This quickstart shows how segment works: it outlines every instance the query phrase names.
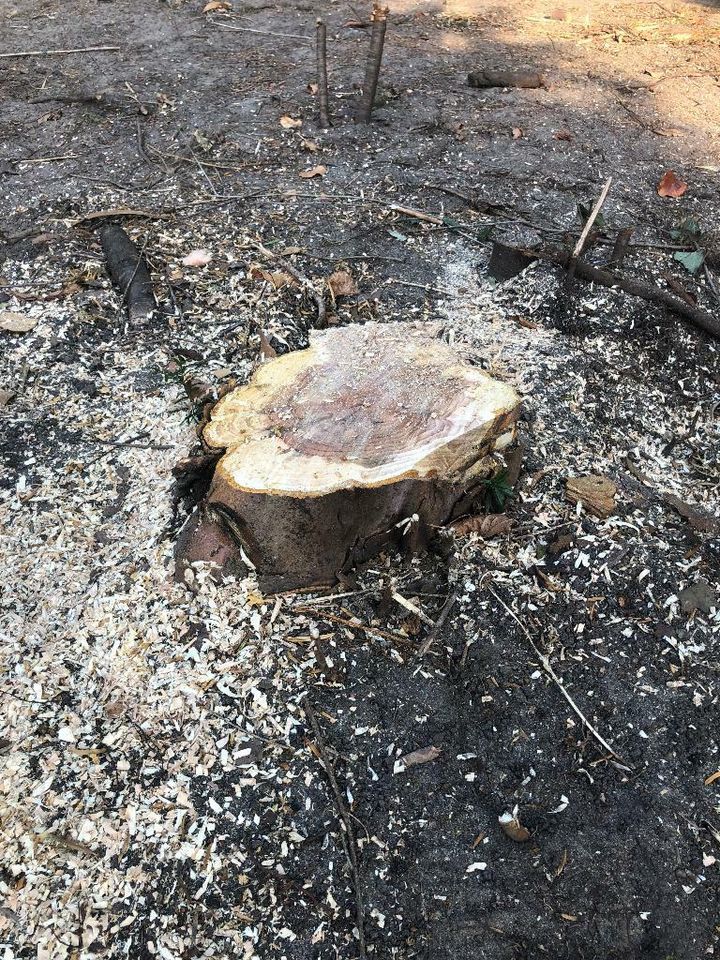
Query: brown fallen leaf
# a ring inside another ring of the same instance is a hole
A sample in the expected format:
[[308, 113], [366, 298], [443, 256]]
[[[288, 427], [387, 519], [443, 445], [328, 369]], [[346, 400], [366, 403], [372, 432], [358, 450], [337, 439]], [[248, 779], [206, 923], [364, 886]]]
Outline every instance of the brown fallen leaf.
[[285, 115], [280, 118], [280, 125], [285, 129], [294, 129], [298, 128], [302, 126], [302, 120], [300, 119], [293, 118], [287, 115]]
[[413, 751], [399, 759], [399, 763], [406, 769], [413, 766], [430, 762], [438, 758], [442, 753], [441, 749], [435, 746], [430, 746]]
[[283, 271], [268, 271], [256, 264], [250, 266], [250, 277], [253, 279], [261, 279], [271, 284], [276, 289], [281, 289], [285, 286], [295, 283], [295, 279]]
[[328, 277], [327, 282], [329, 288], [334, 299], [340, 296], [345, 296], [357, 294], [358, 290], [357, 286], [351, 274], [347, 271], [341, 270], [337, 270]]
[[720, 770], [718, 770], [707, 777], [704, 781], [704, 786], [709, 786], [718, 780], [720, 780]]
[[4, 389], [0, 387], [0, 410], [8, 406], [16, 395], [14, 391]]
[[320, 148], [316, 142], [303, 138], [300, 145], [302, 150], [303, 149], [309, 152], [315, 152]]
[[182, 259], [182, 264], [185, 266], [190, 266], [194, 267], [207, 265], [212, 259], [212, 255], [210, 251], [206, 249], [198, 249], [190, 252]]
[[300, 172], [299, 175], [301, 178], [308, 179], [324, 175], [327, 171], [327, 167], [322, 164]]
[[565, 141], [572, 141], [574, 138], [572, 132], [566, 129], [562, 129], [555, 132], [554, 137], [555, 139]]
[[664, 197], [679, 198], [687, 191], [688, 184], [677, 176], [672, 170], [667, 170], [659, 182], [657, 189], [658, 196]]
[[530, 832], [526, 827], [521, 824], [517, 815], [509, 812], [506, 812], [498, 817], [498, 821], [504, 833], [511, 839], [519, 843], [526, 842], [531, 836]]
[[307, 85], [307, 89], [309, 93], [313, 95], [317, 94], [318, 90], [318, 85], [315, 83], [308, 83]]
[[277, 352], [272, 346], [265, 334], [262, 328], [258, 329], [260, 344], [260, 353], [264, 360], [269, 360], [277, 357]]
[[518, 127], [514, 127], [512, 130], [512, 135], [513, 139], [518, 139], [522, 138], [524, 134], [522, 129]]
[[25, 314], [9, 311], [0, 311], [0, 329], [13, 333], [24, 333], [33, 329], [38, 324], [38, 319]]
[[615, 496], [617, 492], [617, 486], [612, 480], [600, 475], [588, 475], [583, 477], [569, 478], [566, 483], [566, 497], [572, 503], [581, 502], [587, 511], [602, 519], [609, 517], [615, 511]]
[[468, 517], [454, 522], [450, 525], [450, 529], [458, 536], [464, 536], [475, 532], [484, 539], [489, 539], [506, 533], [512, 528], [513, 522], [506, 514], [489, 514]]
[[207, 13], [215, 11], [228, 11], [232, 9], [232, 4], [227, 0], [209, 0], [203, 8], [202, 12]]

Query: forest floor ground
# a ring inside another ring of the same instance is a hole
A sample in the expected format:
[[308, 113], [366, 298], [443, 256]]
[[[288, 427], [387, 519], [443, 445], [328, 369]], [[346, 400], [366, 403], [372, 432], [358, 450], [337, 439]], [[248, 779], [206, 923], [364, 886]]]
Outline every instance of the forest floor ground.
[[[386, 960], [577, 960], [694, 960], [720, 952], [720, 829], [718, 513], [720, 426], [718, 344], [666, 310], [538, 264], [499, 284], [486, 271], [493, 238], [572, 245], [605, 179], [614, 179], [589, 259], [604, 264], [620, 228], [636, 228], [623, 272], [677, 290], [718, 313], [720, 186], [720, 12], [712, 2], [392, 1], [377, 110], [370, 126], [354, 123], [369, 38], [366, 4], [258, 0], [203, 14], [204, 2], [5, 0], [0, 33], [0, 309], [22, 317], [25, 332], [0, 331], [0, 955], [6, 958], [357, 960], [359, 898], [368, 956]], [[424, 557], [380, 556], [336, 591], [263, 597], [252, 579], [217, 584], [201, 566], [188, 584], [173, 577], [173, 545], [186, 508], [174, 500], [171, 467], [197, 443], [191, 408], [180, 381], [187, 371], [216, 385], [247, 380], [269, 345], [278, 353], [306, 345], [314, 301], [262, 279], [257, 242], [291, 259], [318, 287], [338, 268], [352, 273], [360, 293], [337, 301], [332, 322], [425, 322], [523, 395], [522, 466], [507, 508], [513, 529], [499, 538], [455, 537]], [[149, 261], [162, 308], [149, 325], [130, 326], [107, 274], [91, 214], [116, 208]], [[358, 882], [350, 875], [338, 809], [301, 702], [309, 696], [353, 826]], [[616, 483], [615, 510], [603, 520], [568, 502], [565, 481], [592, 472]], [[318, 14], [327, 21], [333, 127], [316, 122], [313, 37]], [[546, 81], [541, 89], [470, 89], [466, 73], [484, 67], [538, 69]], [[394, 591], [435, 619], [450, 593], [458, 596], [444, 627], [425, 659], [415, 657], [428, 626], [390, 598]], [[669, 169], [688, 185], [679, 199], [659, 197], [656, 185]], [[530, 835], [521, 843], [505, 834], [497, 818], [513, 811]], [[673, 255], [696, 244], [707, 258], [694, 276]], [[434, 759], [408, 767], [399, 758], [428, 746]], [[397, 213], [393, 204], [431, 213], [440, 224]], [[182, 265], [197, 248], [211, 255], [205, 266]], [[91, 46], [118, 49], [62, 55], [47, 51]], [[583, 724], [563, 689], [613, 751]]]

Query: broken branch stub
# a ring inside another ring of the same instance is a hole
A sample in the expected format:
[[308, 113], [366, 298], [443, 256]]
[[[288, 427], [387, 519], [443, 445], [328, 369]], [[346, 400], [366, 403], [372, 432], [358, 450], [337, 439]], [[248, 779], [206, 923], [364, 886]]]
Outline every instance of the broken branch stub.
[[225, 451], [215, 469], [206, 503], [190, 520], [177, 545], [180, 565], [198, 560], [215, 561], [222, 567], [243, 554], [257, 569], [262, 588], [276, 591], [335, 581], [337, 574], [394, 543], [417, 549], [435, 529], [465, 509], [480, 483], [492, 471], [491, 453], [511, 442], [521, 402], [514, 390], [467, 363], [422, 326], [369, 323], [311, 333], [310, 348], [281, 356], [260, 366], [250, 383], [229, 393], [216, 406], [202, 436], [207, 446]]

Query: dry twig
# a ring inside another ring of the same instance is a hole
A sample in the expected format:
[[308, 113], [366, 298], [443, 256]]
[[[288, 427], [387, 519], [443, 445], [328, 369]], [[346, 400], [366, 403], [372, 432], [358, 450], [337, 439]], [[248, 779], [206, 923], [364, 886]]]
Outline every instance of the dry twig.
[[344, 834], [341, 830], [341, 837], [350, 868], [355, 895], [356, 905], [356, 921], [361, 957], [367, 957], [364, 927], [364, 903], [360, 881], [357, 856], [357, 847], [349, 813], [344, 803], [335, 772], [329, 757], [314, 709], [306, 695], [302, 702], [302, 706], [314, 734], [319, 755], [331, 786], [338, 812], [344, 828]]
[[601, 735], [590, 722], [569, 694], [562, 681], [554, 670], [547, 657], [539, 649], [529, 632], [512, 609], [489, 585], [485, 584], [487, 589], [519, 627], [529, 643], [533, 651], [540, 661], [543, 668], [559, 688], [561, 692], [575, 713], [586, 728], [623, 769], [628, 771], [632, 769], [605, 739]]
[[122, 48], [118, 46], [91, 46], [93, 47], [76, 48], [35, 50], [6, 53], [0, 53], [0, 59], [20, 58], [25, 57], [64, 55], [95, 52], [105, 52], [118, 51]]
[[459, 591], [457, 590], [448, 597], [433, 626], [430, 630], [420, 646], [417, 653], [418, 658], [423, 657], [427, 652], [447, 620], [451, 610], [458, 597]]

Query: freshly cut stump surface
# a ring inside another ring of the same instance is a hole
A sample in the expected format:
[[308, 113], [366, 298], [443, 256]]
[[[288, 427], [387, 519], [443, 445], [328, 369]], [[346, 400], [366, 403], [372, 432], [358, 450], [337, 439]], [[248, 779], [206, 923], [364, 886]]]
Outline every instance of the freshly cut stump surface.
[[338, 573], [369, 557], [393, 540], [419, 547], [429, 530], [450, 520], [469, 500], [492, 466], [487, 455], [511, 442], [520, 401], [514, 390], [466, 362], [456, 352], [425, 329], [409, 325], [368, 323], [312, 333], [310, 347], [262, 364], [248, 385], [235, 390], [218, 402], [203, 435], [208, 446], [226, 450], [216, 467], [206, 504], [195, 515], [180, 539], [179, 554], [184, 563], [207, 559], [229, 569], [242, 553], [256, 566], [262, 588], [278, 590], [334, 581]]

